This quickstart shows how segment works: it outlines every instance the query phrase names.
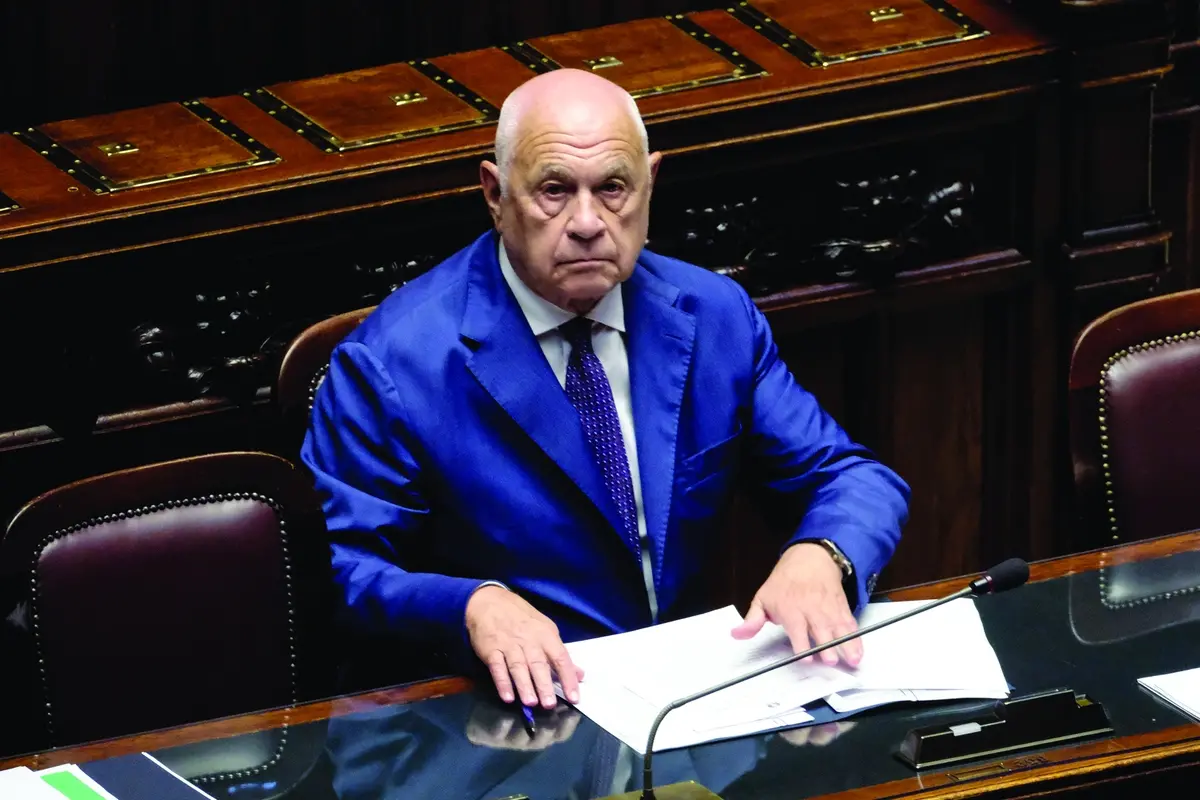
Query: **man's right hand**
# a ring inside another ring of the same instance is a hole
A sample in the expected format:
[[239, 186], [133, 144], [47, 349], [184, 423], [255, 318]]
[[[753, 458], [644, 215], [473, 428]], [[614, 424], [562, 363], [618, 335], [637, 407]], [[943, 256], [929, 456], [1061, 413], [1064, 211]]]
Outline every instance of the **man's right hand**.
[[556, 675], [569, 702], [576, 703], [579, 698], [578, 684], [583, 677], [583, 670], [574, 665], [553, 622], [516, 594], [498, 586], [485, 586], [474, 592], [467, 603], [465, 622], [472, 646], [479, 658], [487, 665], [500, 697], [505, 702], [514, 702], [514, 688], [522, 703], [527, 706], [540, 705], [547, 709], [554, 708], [557, 702], [552, 675]]

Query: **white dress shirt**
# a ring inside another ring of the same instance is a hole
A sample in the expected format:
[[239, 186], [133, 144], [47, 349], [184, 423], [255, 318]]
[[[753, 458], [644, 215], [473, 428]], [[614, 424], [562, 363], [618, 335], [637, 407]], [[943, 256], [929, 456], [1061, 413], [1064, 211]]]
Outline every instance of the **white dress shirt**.
[[[653, 621], [657, 621], [657, 602], [643, 505], [631, 395], [630, 371], [624, 337], [625, 325], [621, 288], [619, 284], [607, 293], [586, 316], [593, 321], [593, 348], [605, 372], [612, 391], [632, 480], [644, 577]], [[502, 273], [560, 385], [565, 389], [567, 368], [571, 347], [557, 328], [575, 318], [576, 314], [558, 307], [533, 292], [517, 275], [501, 243], [498, 255]]]

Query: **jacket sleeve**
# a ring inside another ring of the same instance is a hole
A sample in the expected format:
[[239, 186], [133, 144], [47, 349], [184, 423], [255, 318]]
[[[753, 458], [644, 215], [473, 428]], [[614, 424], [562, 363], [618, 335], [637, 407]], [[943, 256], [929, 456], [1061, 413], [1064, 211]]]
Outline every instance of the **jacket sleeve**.
[[877, 461], [871, 452], [854, 441], [819, 404], [815, 397], [798, 385], [779, 355], [766, 319], [744, 292], [739, 292], [750, 318], [754, 356], [752, 399], [748, 413], [750, 454], [771, 493], [791, 500], [801, 514], [799, 524], [783, 549], [805, 539], [830, 539], [853, 564], [857, 593], [849, 599], [856, 614], [867, 602], [877, 576], [893, 554], [908, 514], [909, 487], [895, 472]]
[[316, 395], [310, 423], [300, 456], [312, 473], [323, 506], [331, 542], [333, 572], [341, 590], [351, 626], [367, 634], [398, 634], [456, 649], [466, 643], [464, 616], [468, 598], [483, 581], [407, 571], [401, 566], [419, 543], [430, 509], [422, 488], [421, 468], [414, 454], [413, 438], [406, 425], [402, 398], [381, 363], [360, 343], [344, 342], [333, 351], [329, 370]]

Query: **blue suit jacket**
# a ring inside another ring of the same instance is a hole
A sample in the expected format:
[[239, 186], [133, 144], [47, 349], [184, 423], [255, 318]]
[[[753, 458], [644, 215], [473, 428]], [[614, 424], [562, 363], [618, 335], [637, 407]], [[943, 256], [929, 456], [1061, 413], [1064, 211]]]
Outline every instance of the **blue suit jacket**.
[[[462, 647], [465, 604], [482, 579], [501, 580], [555, 620], [565, 641], [642, 627], [652, 622], [641, 569], [619, 533], [620, 522], [587, 445], [578, 415], [555, 377], [499, 269], [496, 234], [490, 233], [387, 298], [335, 351], [315, 403], [302, 457], [315, 476], [331, 535], [333, 565], [351, 620], [363, 630]], [[908, 486], [849, 437], [794, 380], [779, 355], [764, 317], [735, 282], [706, 270], [645, 251], [623, 288], [638, 457], [661, 621], [702, 610], [704, 569], [720, 553], [721, 517], [742, 472], [798, 520], [791, 540], [827, 537], [855, 564], [860, 605], [874, 577], [891, 556], [907, 513]]]

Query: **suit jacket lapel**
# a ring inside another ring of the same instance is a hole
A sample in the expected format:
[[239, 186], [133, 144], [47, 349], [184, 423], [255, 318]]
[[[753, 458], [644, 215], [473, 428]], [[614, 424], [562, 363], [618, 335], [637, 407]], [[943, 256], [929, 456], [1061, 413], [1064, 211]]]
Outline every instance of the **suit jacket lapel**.
[[679, 289], [638, 266], [624, 285], [624, 298], [632, 399], [647, 535], [654, 544], [655, 582], [660, 583], [673, 490], [677, 438], [682, 401], [690, 365], [696, 330], [695, 317], [674, 305]]
[[477, 345], [467, 365], [481, 385], [506, 412], [584, 493], [618, 532], [623, 528], [602, 476], [590, 453], [578, 414], [558, 382], [517, 303], [504, 281], [497, 259], [497, 241], [493, 236], [480, 241], [471, 253], [469, 285], [461, 335]]

